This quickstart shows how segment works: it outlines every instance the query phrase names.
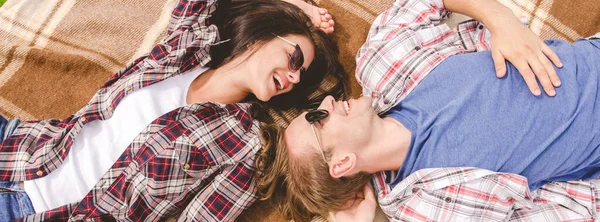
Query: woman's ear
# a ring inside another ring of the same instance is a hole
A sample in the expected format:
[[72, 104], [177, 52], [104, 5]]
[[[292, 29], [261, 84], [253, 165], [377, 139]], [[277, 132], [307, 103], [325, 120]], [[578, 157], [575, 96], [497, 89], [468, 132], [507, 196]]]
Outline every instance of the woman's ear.
[[338, 159], [332, 158], [332, 161], [330, 161], [329, 166], [330, 175], [334, 178], [339, 178], [345, 176], [351, 176], [350, 173], [354, 169], [356, 162], [356, 155], [353, 153], [348, 153], [343, 155], [341, 159]]

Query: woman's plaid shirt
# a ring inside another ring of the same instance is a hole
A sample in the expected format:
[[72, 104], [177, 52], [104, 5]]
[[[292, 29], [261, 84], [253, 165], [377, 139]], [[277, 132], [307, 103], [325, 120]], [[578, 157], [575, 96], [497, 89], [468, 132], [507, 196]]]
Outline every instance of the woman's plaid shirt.
[[[253, 175], [255, 155], [260, 147], [258, 124], [249, 115], [249, 104], [222, 105], [211, 103], [189, 105], [176, 109], [157, 118], [140, 133], [103, 177], [80, 202], [70, 204], [25, 218], [28, 221], [50, 220], [69, 221], [87, 220], [96, 221], [116, 220], [135, 221], [156, 221], [180, 215], [180, 220], [221, 221], [231, 221], [256, 199]], [[204, 66], [210, 61], [209, 46], [218, 41], [217, 27], [208, 24], [207, 19], [216, 7], [216, 0], [181, 0], [173, 11], [166, 39], [154, 47], [150, 53], [136, 60], [110, 78], [85, 107], [64, 120], [51, 119], [47, 120], [22, 122], [0, 147], [0, 180], [11, 181], [23, 181], [43, 177], [59, 167], [69, 152], [74, 139], [87, 122], [111, 118], [114, 109], [125, 96], [136, 90], [184, 72], [196, 66]]]
[[[373, 181], [380, 207], [392, 221], [594, 221], [600, 209], [600, 180], [586, 181], [554, 182], [530, 192], [526, 178], [515, 174], [501, 173], [475, 168], [439, 168], [437, 169], [422, 169], [410, 175], [394, 187], [387, 185], [397, 173], [391, 172], [381, 172], [374, 175]], [[363, 87], [363, 95], [372, 96], [374, 109], [381, 115], [399, 103], [434, 68], [446, 58], [455, 54], [489, 49], [491, 33], [482, 25], [474, 20], [459, 24], [457, 33], [441, 23], [449, 14], [443, 4], [443, 0], [397, 0], [392, 7], [378, 16], [371, 28], [366, 42], [361, 48], [357, 56], [357, 78]]]

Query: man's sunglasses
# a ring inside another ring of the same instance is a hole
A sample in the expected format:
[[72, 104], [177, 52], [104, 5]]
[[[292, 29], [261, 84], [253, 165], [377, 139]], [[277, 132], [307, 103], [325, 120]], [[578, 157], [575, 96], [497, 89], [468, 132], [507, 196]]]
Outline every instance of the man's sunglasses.
[[321, 153], [321, 155], [325, 163], [327, 164], [327, 159], [326, 159], [322, 145], [315, 128], [314, 124], [318, 122], [320, 125], [321, 123], [320, 121], [328, 117], [329, 113], [327, 110], [321, 109], [316, 109], [310, 111], [306, 113], [305, 118], [311, 126], [312, 129]]
[[302, 66], [304, 63], [304, 58], [303, 53], [299, 45], [280, 36], [276, 35], [274, 35], [278, 38], [290, 44], [295, 47], [295, 48], [294, 52], [290, 55], [288, 55], [289, 63], [289, 69], [293, 72], [300, 70], [301, 73], [304, 73], [306, 71]]

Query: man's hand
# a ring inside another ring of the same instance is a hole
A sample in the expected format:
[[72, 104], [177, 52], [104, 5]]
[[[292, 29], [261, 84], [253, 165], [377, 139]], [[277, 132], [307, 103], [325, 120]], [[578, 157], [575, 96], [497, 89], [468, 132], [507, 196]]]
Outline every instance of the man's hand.
[[561, 84], [560, 79], [556, 73], [553, 64], [562, 69], [562, 64], [560, 60], [553, 50], [549, 47], [537, 36], [529, 29], [525, 26], [511, 13], [510, 17], [499, 19], [494, 21], [494, 28], [490, 28], [492, 35], [491, 41], [492, 47], [491, 51], [495, 66], [497, 78], [505, 77], [506, 71], [505, 59], [509, 61], [516, 67], [523, 77], [530, 91], [536, 96], [541, 95], [541, 91], [537, 83], [538, 79], [540, 83], [547, 95], [552, 96], [556, 95], [555, 87], [559, 87]]
[[484, 23], [490, 30], [492, 34], [491, 45], [492, 43], [492, 55], [496, 69], [497, 77], [502, 78], [506, 72], [506, 68], [505, 61], [508, 60], [515, 66], [522, 75], [531, 92], [537, 96], [542, 95], [537, 82], [538, 79], [546, 93], [550, 96], [556, 95], [554, 88], [561, 85], [560, 80], [556, 73], [552, 63], [558, 67], [562, 67], [560, 60], [553, 50], [542, 41], [533, 32], [523, 25], [510, 9], [501, 4], [495, 0], [443, 0], [444, 4], [448, 10], [464, 14]]
[[362, 193], [357, 194], [357, 198], [348, 202], [349, 208], [339, 211], [333, 213], [335, 220], [340, 222], [345, 221], [367, 221], [371, 222], [374, 220], [376, 208], [377, 204], [373, 189], [370, 184], [366, 184], [364, 188]]

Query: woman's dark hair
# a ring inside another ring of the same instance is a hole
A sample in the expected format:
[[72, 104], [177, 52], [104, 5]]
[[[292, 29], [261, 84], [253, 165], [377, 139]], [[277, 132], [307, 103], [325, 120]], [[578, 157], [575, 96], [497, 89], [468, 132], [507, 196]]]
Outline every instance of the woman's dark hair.
[[286, 150], [283, 146], [282, 128], [271, 117], [276, 114], [282, 117], [282, 111], [293, 111], [289, 108], [305, 109], [314, 104], [318, 104], [326, 95], [332, 95], [337, 98], [345, 95], [347, 87], [347, 76], [338, 59], [339, 50], [334, 40], [318, 28], [313, 25], [309, 17], [299, 7], [280, 0], [224, 0], [219, 2], [217, 10], [209, 21], [218, 27], [220, 39], [228, 41], [212, 46], [210, 68], [217, 68], [249, 50], [247, 46], [256, 43], [265, 43], [273, 39], [277, 35], [284, 36], [290, 34], [295, 34], [307, 37], [313, 43], [315, 50], [314, 60], [291, 92], [274, 97], [264, 104], [252, 96], [247, 97], [246, 101], [254, 103], [251, 109], [252, 116], [260, 122], [262, 147], [257, 157], [255, 177], [261, 199], [267, 199], [278, 208], [288, 218], [298, 219], [305, 215], [312, 215], [303, 207], [291, 209], [298, 206], [286, 202], [289, 198], [290, 193], [285, 182], [287, 161], [283, 154]]
[[[226, 0], [220, 2], [210, 22], [218, 27], [221, 40], [229, 40], [211, 47], [211, 54], [212, 60], [209, 65], [212, 68], [216, 68], [232, 60], [235, 56], [240, 55], [246, 51], [248, 45], [267, 42], [279, 35], [295, 34], [307, 37], [315, 45], [315, 58], [307, 70], [301, 77], [301, 81], [295, 85], [293, 91], [274, 97], [267, 103], [268, 107], [277, 110], [287, 110], [293, 107], [301, 109], [308, 108], [308, 105], [320, 101], [325, 95], [332, 95], [338, 97], [345, 93], [346, 83], [346, 75], [338, 59], [339, 50], [335, 41], [322, 31], [313, 25], [309, 17], [301, 9], [294, 5], [280, 0]], [[333, 83], [326, 87], [320, 87], [326, 77], [328, 82]], [[245, 100], [250, 101], [258, 101], [252, 94]]]

